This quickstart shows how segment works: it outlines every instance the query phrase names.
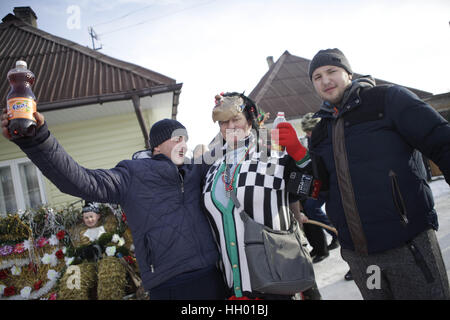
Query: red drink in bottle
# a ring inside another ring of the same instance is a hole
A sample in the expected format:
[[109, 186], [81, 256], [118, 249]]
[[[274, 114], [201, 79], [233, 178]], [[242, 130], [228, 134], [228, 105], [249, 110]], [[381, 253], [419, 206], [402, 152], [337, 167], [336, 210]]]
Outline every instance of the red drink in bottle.
[[36, 133], [36, 120], [33, 115], [36, 110], [36, 99], [31, 87], [35, 80], [35, 76], [31, 71], [27, 69], [27, 65], [25, 61], [20, 60], [16, 62], [16, 67], [8, 72], [7, 77], [10, 84], [11, 88], [7, 96], [7, 111], [9, 122], [8, 130], [13, 140], [22, 137], [33, 137]]

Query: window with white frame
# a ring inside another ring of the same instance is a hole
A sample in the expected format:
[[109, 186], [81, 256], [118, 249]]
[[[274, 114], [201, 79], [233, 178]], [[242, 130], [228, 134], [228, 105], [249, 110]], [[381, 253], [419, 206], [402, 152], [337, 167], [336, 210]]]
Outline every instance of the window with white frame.
[[7, 213], [14, 213], [20, 210], [39, 207], [44, 203], [46, 203], [46, 199], [44, 183], [42, 175], [40, 172], [29, 159], [25, 158], [17, 159], [0, 162], [0, 215], [4, 215]]

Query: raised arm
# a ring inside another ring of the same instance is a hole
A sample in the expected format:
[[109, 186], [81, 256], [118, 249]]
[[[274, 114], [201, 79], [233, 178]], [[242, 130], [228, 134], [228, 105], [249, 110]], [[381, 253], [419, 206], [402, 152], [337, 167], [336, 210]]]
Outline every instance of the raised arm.
[[[23, 138], [12, 141], [19, 146], [28, 157], [41, 171], [62, 192], [85, 199], [99, 202], [120, 203], [124, 198], [130, 178], [130, 171], [126, 164], [125, 160], [112, 169], [99, 169], [93, 170], [85, 168], [77, 163], [64, 149], [58, 142], [48, 129], [42, 114], [36, 112], [35, 116], [38, 128], [36, 136], [31, 138]], [[5, 138], [11, 140], [7, 128], [9, 122], [4, 111], [1, 124], [2, 128], [2, 133]]]

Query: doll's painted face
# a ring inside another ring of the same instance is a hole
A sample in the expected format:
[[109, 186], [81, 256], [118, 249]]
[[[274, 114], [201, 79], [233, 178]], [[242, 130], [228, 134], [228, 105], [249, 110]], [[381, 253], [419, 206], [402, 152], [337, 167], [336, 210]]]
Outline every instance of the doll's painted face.
[[100, 218], [100, 214], [90, 211], [83, 213], [83, 220], [84, 224], [90, 228], [92, 228], [96, 226], [98, 221]]

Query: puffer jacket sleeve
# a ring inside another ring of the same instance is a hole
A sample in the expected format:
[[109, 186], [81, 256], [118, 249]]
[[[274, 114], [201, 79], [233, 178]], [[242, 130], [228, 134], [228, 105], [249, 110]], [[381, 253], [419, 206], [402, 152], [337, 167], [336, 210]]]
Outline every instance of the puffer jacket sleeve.
[[409, 144], [421, 152], [435, 163], [443, 173], [448, 184], [450, 184], [450, 125], [444, 118], [429, 105], [420, 99], [412, 92], [400, 86], [392, 86], [386, 95], [386, 112], [393, 120], [398, 131]]
[[105, 169], [87, 169], [77, 163], [63, 148], [48, 130], [45, 123], [39, 130], [37, 136], [32, 139], [20, 139], [15, 142], [30, 159], [51, 182], [55, 184], [60, 191], [90, 201], [116, 203], [122, 203], [125, 198], [126, 191], [130, 180], [130, 171], [125, 161], [120, 162], [115, 168], [107, 170]]

